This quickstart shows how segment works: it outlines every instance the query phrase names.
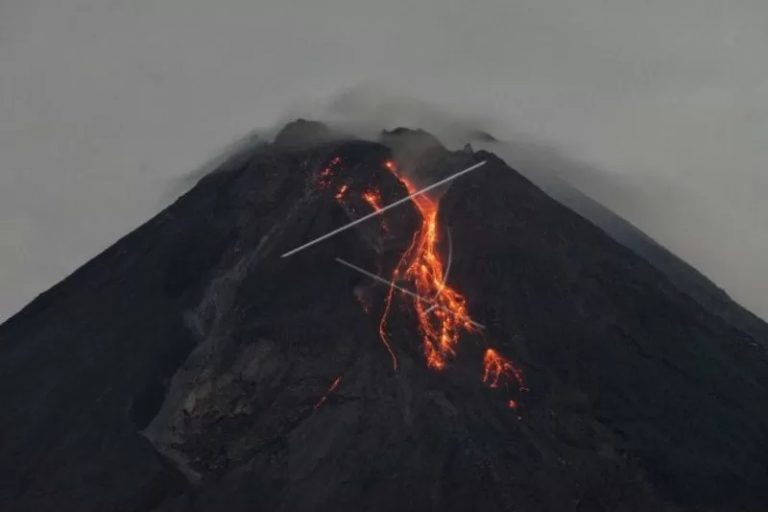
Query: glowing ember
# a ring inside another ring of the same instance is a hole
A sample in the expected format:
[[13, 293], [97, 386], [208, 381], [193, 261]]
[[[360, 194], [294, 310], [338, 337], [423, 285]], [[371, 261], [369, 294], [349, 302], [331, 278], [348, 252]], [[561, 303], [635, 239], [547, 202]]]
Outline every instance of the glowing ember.
[[[485, 353], [483, 364], [483, 382], [487, 384], [492, 388], [497, 388], [502, 384], [507, 385], [513, 381], [517, 382], [519, 389], [524, 391], [525, 387], [522, 373], [509, 361], [496, 352], [494, 349], [488, 348]], [[510, 408], [512, 402], [510, 400]]]
[[335, 196], [336, 201], [341, 201], [344, 197], [349, 188], [348, 185], [344, 184], [338, 190]]
[[336, 378], [328, 389], [325, 395], [323, 395], [317, 403], [313, 406], [314, 410], [318, 410], [327, 400], [328, 396], [332, 393], [339, 387], [341, 380], [341, 376]]
[[365, 192], [364, 192], [362, 196], [365, 201], [376, 211], [380, 211], [382, 207], [381, 204], [382, 203], [380, 193], [376, 190], [370, 190]]
[[318, 184], [320, 188], [327, 188], [330, 184], [334, 174], [337, 168], [341, 165], [342, 161], [339, 156], [334, 156], [329, 162], [326, 166], [320, 173], [318, 180]]
[[[382, 199], [379, 191], [375, 189], [366, 191], [362, 194], [362, 198], [366, 201], [373, 210], [377, 212], [381, 211], [382, 207]], [[384, 231], [388, 232], [389, 228], [385, 218], [382, 215], [381, 220], [381, 225]]]
[[[389, 339], [386, 333], [386, 324], [390, 309], [393, 296], [395, 290], [394, 286], [390, 286], [388, 292], [385, 302], [385, 308], [380, 321], [379, 330], [380, 338], [391, 356], [393, 364], [393, 368], [396, 372], [398, 365], [397, 358], [391, 347]], [[392, 279], [391, 280], [393, 284], [400, 276], [400, 270], [414, 246], [419, 233], [417, 233], [414, 238], [409, 248], [402, 255], [398, 264], [393, 273]]]

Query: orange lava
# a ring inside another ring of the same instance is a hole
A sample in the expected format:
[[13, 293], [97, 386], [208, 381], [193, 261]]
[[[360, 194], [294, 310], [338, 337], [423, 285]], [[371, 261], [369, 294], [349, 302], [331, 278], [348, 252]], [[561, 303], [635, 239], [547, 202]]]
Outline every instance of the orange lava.
[[[422, 225], [416, 234], [410, 246], [403, 255], [392, 276], [393, 282], [403, 279], [413, 282], [417, 293], [422, 297], [432, 301], [432, 304], [415, 297], [413, 302], [422, 336], [423, 350], [428, 367], [437, 370], [445, 369], [448, 359], [455, 355], [457, 345], [462, 330], [471, 332], [476, 329], [468, 313], [464, 297], [445, 283], [443, 262], [438, 251], [438, 202], [424, 194], [411, 199], [422, 216]], [[411, 182], [398, 174], [394, 162], [388, 162], [384, 165], [397, 176], [411, 194], [418, 190]], [[393, 292], [391, 287], [380, 328], [380, 334], [385, 338], [384, 328]]]
[[327, 188], [330, 184], [332, 180], [334, 174], [336, 170], [342, 163], [341, 157], [335, 156], [330, 160], [326, 166], [320, 173], [318, 180], [318, 185], [322, 188]]
[[[422, 193], [411, 199], [421, 216], [422, 223], [394, 269], [379, 326], [380, 338], [391, 357], [394, 370], [398, 369], [398, 361], [387, 333], [387, 323], [396, 289], [393, 285], [405, 281], [409, 283], [407, 287], [416, 292], [421, 298], [407, 297], [412, 301], [422, 339], [422, 347], [427, 367], [434, 370], [443, 370], [455, 355], [461, 334], [465, 332], [472, 333], [478, 331], [468, 312], [465, 298], [446, 283], [445, 269], [439, 248], [438, 201]], [[520, 391], [527, 391], [521, 371], [492, 348], [488, 348], [484, 355], [482, 381], [491, 388], [507, 388], [515, 382]], [[382, 210], [382, 199], [378, 190], [370, 189], [362, 193], [362, 199], [375, 211]], [[383, 165], [404, 184], [410, 195], [418, 190], [408, 179], [400, 175], [394, 162], [388, 161]], [[341, 160], [336, 156], [321, 173], [321, 183], [324, 178], [330, 179]], [[336, 390], [340, 383], [340, 376], [315, 406], [316, 410], [326, 401], [329, 394]], [[341, 201], [346, 197], [348, 186], [343, 184], [337, 191], [336, 200]], [[519, 405], [517, 401], [508, 398], [507, 407], [517, 409]]]
[[[483, 382], [492, 388], [497, 388], [502, 384], [506, 385], [512, 382], [517, 382], [519, 389], [524, 391], [525, 387], [522, 373], [508, 360], [502, 356], [492, 348], [488, 348], [485, 353], [483, 363]], [[515, 408], [511, 405], [515, 401], [510, 401], [509, 406]]]
[[381, 202], [382, 204], [380, 193], [376, 190], [369, 190], [364, 192], [362, 196], [365, 201], [376, 211], [380, 211], [382, 208]]
[[[365, 191], [362, 195], [363, 200], [375, 211], [378, 212], [382, 210], [382, 200], [380, 192], [376, 189]], [[390, 231], [385, 217], [381, 215], [380, 220], [382, 228], [386, 232]]]
[[338, 376], [333, 382], [327, 391], [313, 407], [314, 410], [318, 410], [327, 400], [328, 396], [332, 393], [339, 387], [341, 380], [341, 376]]

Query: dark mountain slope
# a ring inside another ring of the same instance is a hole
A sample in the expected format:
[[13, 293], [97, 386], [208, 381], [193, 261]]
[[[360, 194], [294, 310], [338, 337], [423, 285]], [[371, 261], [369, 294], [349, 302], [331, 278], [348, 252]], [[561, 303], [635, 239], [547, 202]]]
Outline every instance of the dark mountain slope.
[[[480, 133], [474, 136], [481, 146], [499, 154], [508, 162], [514, 162], [517, 170], [554, 199], [595, 224], [617, 241], [645, 259], [662, 272], [674, 285], [715, 314], [749, 332], [752, 336], [761, 339], [768, 339], [768, 325], [758, 317], [730, 298], [727, 293], [695, 268], [661, 245], [628, 221], [581, 191], [570, 182], [573, 174], [581, 175], [582, 180], [587, 176], [595, 175], [594, 169], [561, 155], [557, 150], [548, 146], [529, 142], [525, 143], [498, 142], [488, 134]], [[604, 173], [599, 175], [606, 178]]]
[[[768, 377], [764, 341], [736, 322], [722, 319], [671, 284], [664, 275], [590, 223], [554, 201], [491, 154], [451, 153], [433, 145], [423, 159], [410, 150], [408, 130], [384, 138], [388, 145], [339, 139], [318, 124], [292, 124], [275, 141], [223, 165], [170, 207], [32, 303], [0, 328], [0, 510], [579, 510], [764, 510], [768, 497]], [[338, 256], [388, 277], [422, 220], [411, 202], [288, 259], [281, 253], [370, 211], [361, 194], [375, 186], [385, 204], [405, 195], [407, 189], [383, 164], [394, 154], [401, 167], [421, 178], [441, 176], [487, 158], [487, 166], [456, 181], [441, 198], [440, 225], [450, 227], [454, 248], [449, 283], [467, 298], [469, 313], [487, 329], [463, 335], [455, 357], [440, 373], [426, 368], [412, 303], [395, 294], [387, 328], [398, 371], [378, 334], [387, 289], [333, 261]], [[481, 361], [489, 343], [524, 371], [528, 391], [513, 386], [491, 389], [483, 381]]]

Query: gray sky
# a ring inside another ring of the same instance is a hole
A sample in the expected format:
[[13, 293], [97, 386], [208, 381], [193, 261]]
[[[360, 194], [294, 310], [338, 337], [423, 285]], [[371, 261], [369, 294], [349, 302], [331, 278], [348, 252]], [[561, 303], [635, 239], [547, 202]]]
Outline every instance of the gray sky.
[[[365, 116], [380, 116], [384, 124], [419, 121], [419, 101], [460, 118], [475, 117], [499, 137], [533, 139], [595, 169], [595, 173], [570, 176], [572, 181], [705, 272], [739, 301], [768, 318], [768, 27], [768, 3], [763, 0], [474, 0], [393, 0], [370, 2], [362, 0], [0, 0], [0, 321], [169, 203], [186, 176], [238, 137], [296, 114], [321, 113], [328, 98], [363, 83], [369, 92], [357, 103]], [[390, 100], [378, 103], [371, 91], [386, 90]]]

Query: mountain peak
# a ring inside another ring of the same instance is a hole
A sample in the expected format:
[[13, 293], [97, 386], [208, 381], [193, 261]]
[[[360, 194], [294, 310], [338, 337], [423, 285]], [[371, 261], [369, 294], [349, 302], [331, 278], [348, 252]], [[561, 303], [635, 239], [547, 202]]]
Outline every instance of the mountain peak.
[[285, 149], [299, 149], [330, 141], [334, 138], [334, 134], [332, 130], [322, 122], [302, 119], [298, 119], [285, 125], [276, 136], [273, 143], [276, 148]]
[[[449, 151], [427, 132], [399, 128], [372, 142], [336, 136], [321, 122], [298, 120], [224, 172], [210, 173], [178, 201], [60, 283], [39, 303], [0, 327], [0, 389], [5, 403], [0, 425], [0, 507], [4, 510], [332, 510], [539, 510], [758, 511], [767, 503], [768, 363], [760, 330], [736, 317], [726, 319], [701, 304], [644, 259], [578, 214], [558, 203], [492, 153]], [[483, 160], [486, 164], [458, 178], [437, 194], [407, 196], [438, 176], [449, 176]], [[399, 200], [400, 206], [375, 214]]]

